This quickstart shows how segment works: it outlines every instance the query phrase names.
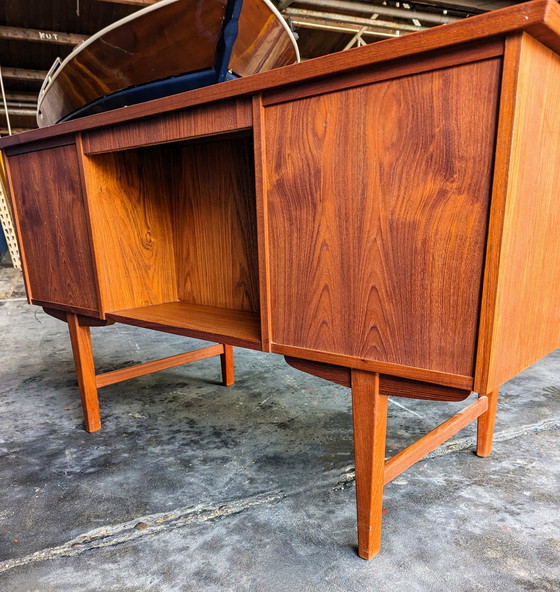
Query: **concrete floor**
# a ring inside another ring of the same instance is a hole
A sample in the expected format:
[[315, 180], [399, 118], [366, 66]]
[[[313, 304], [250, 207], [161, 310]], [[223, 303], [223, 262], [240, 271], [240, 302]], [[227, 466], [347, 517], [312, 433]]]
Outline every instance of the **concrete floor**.
[[[560, 349], [502, 388], [493, 456], [483, 460], [473, 455], [474, 427], [470, 427], [386, 487], [382, 553], [367, 563], [356, 556], [350, 391], [287, 367], [281, 357], [236, 349], [236, 384], [228, 389], [219, 385], [219, 361], [211, 359], [101, 389], [103, 430], [95, 434], [85, 433], [66, 325], [24, 302], [20, 274], [5, 265], [0, 270], [0, 493], [0, 591], [265, 591], [556, 591], [560, 590]], [[92, 330], [99, 372], [193, 348], [201, 342], [120, 325]], [[391, 399], [387, 452], [393, 454], [466, 405]]]

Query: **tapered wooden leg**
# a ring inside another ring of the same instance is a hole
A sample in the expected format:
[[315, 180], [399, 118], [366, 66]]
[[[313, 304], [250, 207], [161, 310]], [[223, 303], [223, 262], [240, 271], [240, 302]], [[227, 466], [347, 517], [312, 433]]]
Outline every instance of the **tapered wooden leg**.
[[488, 410], [478, 418], [477, 431], [477, 455], [481, 457], [486, 457], [490, 455], [492, 448], [492, 443], [494, 431], [499, 389], [497, 389], [486, 395], [488, 399]]
[[353, 423], [354, 429], [354, 450], [356, 473], [356, 487], [358, 538], [358, 555], [365, 559], [370, 559], [379, 552], [381, 543], [382, 508], [386, 439], [388, 397], [379, 393], [379, 374], [353, 369], [351, 375]]
[[80, 326], [77, 315], [71, 313], [67, 313], [67, 319], [75, 364], [84, 415], [86, 432], [95, 432], [101, 428], [99, 405], [93, 356], [89, 326]]
[[233, 347], [230, 345], [224, 345], [224, 353], [220, 355], [221, 360], [222, 376], [223, 386], [229, 386], [234, 384], [234, 360]]

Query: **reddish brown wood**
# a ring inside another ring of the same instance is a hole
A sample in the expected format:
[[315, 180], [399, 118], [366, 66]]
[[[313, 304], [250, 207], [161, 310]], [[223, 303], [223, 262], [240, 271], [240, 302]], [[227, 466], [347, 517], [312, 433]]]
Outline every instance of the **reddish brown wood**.
[[445, 442], [462, 429], [477, 418], [481, 418], [488, 411], [488, 397], [482, 396], [475, 402], [433, 430], [393, 457], [385, 464], [384, 477], [384, 484], [387, 484], [422, 458]]
[[290, 357], [303, 359], [372, 372], [376, 372], [392, 376], [398, 376], [405, 379], [416, 380], [464, 390], [472, 391], [473, 378], [465, 376], [395, 364], [361, 359], [351, 356], [330, 353], [302, 348], [272, 344], [271, 352]]
[[259, 290], [253, 148], [249, 138], [243, 135], [224, 140], [204, 142], [186, 145], [178, 150], [174, 163], [177, 174], [172, 187], [174, 215], [174, 244], [179, 300], [189, 303], [255, 313], [259, 313]]
[[436, 51], [430, 54], [423, 55], [420, 59], [416, 56], [406, 59], [395, 61], [390, 60], [386, 63], [351, 71], [334, 77], [332, 76], [283, 88], [265, 93], [262, 103], [266, 106], [360, 86], [392, 79], [401, 76], [407, 76], [474, 62], [500, 56], [504, 53], [504, 42], [501, 38], [486, 40], [478, 46], [470, 47], [466, 50], [461, 46], [450, 49]]
[[490, 186], [500, 70], [499, 59], [488, 60], [268, 107], [266, 111], [266, 143], [270, 245], [272, 337], [276, 344], [473, 377]]
[[233, 100], [226, 102], [220, 102], [208, 105], [201, 105], [190, 109], [168, 114], [155, 120], [146, 120], [135, 121], [115, 126], [108, 135], [105, 129], [91, 131], [84, 136], [84, 153], [91, 154], [106, 152], [174, 141], [185, 138], [193, 138], [225, 133], [236, 130], [251, 128], [252, 120], [251, 104], [249, 100]]
[[506, 57], [506, 75], [502, 92], [504, 107], [497, 150], [496, 177], [489, 240], [484, 311], [490, 314], [482, 319], [478, 369], [475, 390], [483, 393], [492, 391], [555, 349], [560, 345], [560, 307], [558, 303], [558, 287], [560, 283], [560, 210], [558, 206], [558, 192], [560, 185], [560, 104], [557, 99], [560, 94], [560, 57], [530, 37], [525, 35], [509, 45]]
[[219, 355], [223, 357], [224, 353], [224, 348], [229, 346], [224, 346], [220, 344], [180, 354], [145, 363], [139, 364], [129, 367], [106, 373], [100, 374], [96, 376], [96, 386], [99, 388], [163, 370], [197, 361]]
[[[114, 324], [114, 321], [101, 319], [82, 315], [78, 315], [78, 319], [79, 325], [84, 327], [101, 326], [105, 326]], [[66, 310], [43, 307], [44, 312], [49, 315], [55, 318], [64, 322], [67, 322], [67, 308]]]
[[147, 149], [99, 155], [83, 160], [83, 169], [86, 186], [100, 292], [103, 305], [103, 312], [156, 304], [177, 300], [177, 284], [173, 246], [172, 193], [170, 179], [166, 172], [169, 161], [165, 153], [158, 149]]
[[40, 112], [45, 121], [44, 125], [50, 125], [92, 101], [116, 91], [162, 78], [209, 68], [214, 66], [216, 47], [220, 35], [225, 4], [216, 0], [180, 0], [138, 17], [124, 25], [106, 32], [100, 37], [85, 45], [53, 76], [52, 86], [46, 90], [44, 99], [39, 103]]
[[86, 431], [91, 432], [98, 431], [101, 427], [98, 397], [94, 364], [89, 327], [80, 325], [78, 316], [72, 313], [67, 313], [67, 320], [72, 347], [83, 409]]
[[29, 299], [47, 303], [70, 305], [88, 311], [99, 311], [99, 301], [95, 279], [86, 212], [78, 171], [78, 162], [75, 145], [71, 144], [7, 158], [11, 194], [17, 196], [17, 202], [11, 204], [16, 213], [18, 240], [24, 255]]
[[223, 345], [224, 350], [221, 356], [222, 379], [224, 386], [229, 386], [234, 384], [234, 358], [233, 347], [230, 345]]
[[496, 390], [484, 396], [488, 399], [488, 410], [478, 418], [477, 435], [477, 455], [481, 457], [485, 457], [489, 456], [492, 450], [492, 444], [494, 432], [499, 390]]
[[470, 42], [474, 48], [479, 40], [506, 35], [524, 30], [530, 33], [552, 49], [560, 51], [560, 8], [554, 0], [536, 0], [474, 17], [399, 38], [386, 40], [363, 47], [318, 58], [302, 63], [213, 86], [121, 109], [58, 125], [52, 129], [37, 130], [0, 139], [0, 149], [46, 138], [133, 120], [197, 105], [279, 88], [284, 86], [335, 75], [364, 67], [383, 63], [389, 60], [397, 60]]
[[383, 480], [385, 456], [387, 415], [388, 398], [379, 393], [379, 375], [352, 369], [352, 407], [354, 430], [354, 451], [356, 474], [356, 487], [358, 542], [358, 555], [365, 559], [370, 559], [379, 552], [381, 543]]
[[[471, 394], [470, 390], [459, 389], [418, 381], [381, 374], [379, 380], [379, 391], [386, 396], [395, 396], [427, 400], [448, 401], [460, 401], [465, 399]], [[330, 364], [285, 356], [286, 362], [294, 368], [347, 387], [351, 387], [351, 369]]]
[[248, 312], [176, 302], [113, 312], [106, 316], [118, 322], [171, 333], [254, 349], [260, 349], [260, 321], [258, 315]]
[[258, 252], [259, 282], [261, 321], [261, 328], [263, 351], [271, 351], [271, 325], [270, 292], [269, 240], [268, 223], [268, 210], [266, 177], [264, 168], [265, 158], [265, 131], [264, 110], [260, 93], [253, 98], [253, 128], [255, 163], [255, 180], [256, 214]]

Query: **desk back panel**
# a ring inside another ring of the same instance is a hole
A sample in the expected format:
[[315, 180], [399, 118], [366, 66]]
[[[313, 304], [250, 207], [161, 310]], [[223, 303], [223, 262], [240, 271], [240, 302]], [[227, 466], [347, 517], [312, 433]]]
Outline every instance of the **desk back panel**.
[[272, 342], [280, 344], [473, 377], [474, 368], [501, 70], [501, 59], [494, 58], [267, 107], [265, 111], [267, 195], [269, 212]]
[[174, 177], [174, 228], [179, 300], [189, 303], [255, 313], [259, 312], [259, 295], [253, 146], [249, 135], [244, 133], [224, 139], [186, 144], [177, 150]]
[[29, 299], [55, 307], [60, 306], [88, 314], [96, 314], [100, 308], [91, 245], [91, 241], [87, 215], [81, 183], [76, 147], [73, 143], [38, 151], [27, 152], [9, 157], [9, 177], [11, 181], [11, 195], [18, 198], [13, 208], [16, 215], [20, 245], [24, 259]]

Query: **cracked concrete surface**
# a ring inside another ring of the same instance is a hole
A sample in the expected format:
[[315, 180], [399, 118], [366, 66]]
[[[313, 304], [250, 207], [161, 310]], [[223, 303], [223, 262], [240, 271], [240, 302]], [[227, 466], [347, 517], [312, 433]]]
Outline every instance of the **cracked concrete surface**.
[[[487, 460], [472, 455], [474, 428], [470, 426], [386, 487], [382, 553], [368, 563], [356, 557], [350, 391], [289, 368], [280, 357], [236, 349], [236, 384], [228, 389], [219, 385], [219, 361], [210, 359], [101, 389], [102, 431], [93, 435], [83, 431], [79, 397], [65, 325], [21, 301], [21, 278], [10, 268], [1, 268], [0, 287], [10, 286], [0, 305], [0, 333], [3, 354], [0, 375], [0, 591], [264, 590], [457, 591], [555, 591], [560, 589], [560, 350], [503, 387], [498, 412], [495, 450]], [[99, 372], [197, 347], [201, 342], [122, 326], [92, 330]], [[434, 403], [400, 399], [390, 406], [387, 454], [392, 455], [460, 409], [466, 403]]]

